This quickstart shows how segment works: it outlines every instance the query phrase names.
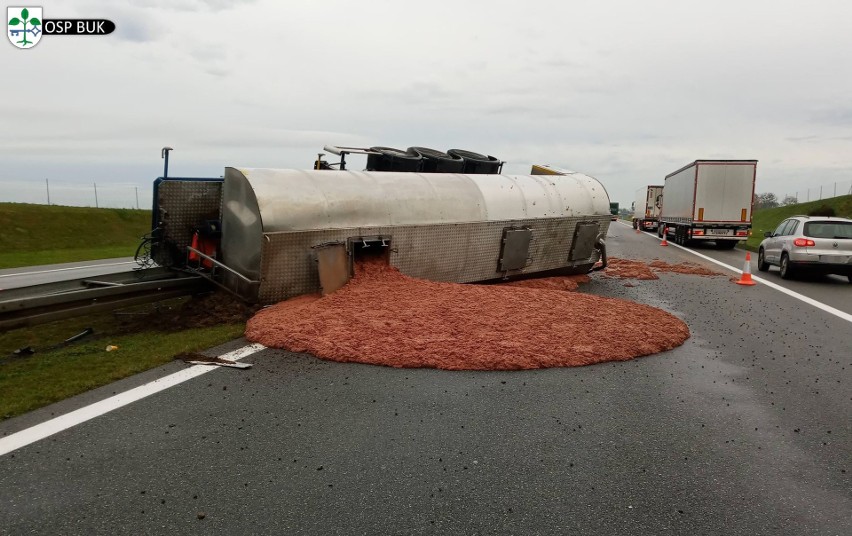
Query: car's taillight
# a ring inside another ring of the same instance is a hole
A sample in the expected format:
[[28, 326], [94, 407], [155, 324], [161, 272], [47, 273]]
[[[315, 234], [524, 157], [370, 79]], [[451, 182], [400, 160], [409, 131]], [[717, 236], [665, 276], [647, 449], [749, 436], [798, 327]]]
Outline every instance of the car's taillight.
[[800, 247], [811, 247], [815, 246], [815, 242], [813, 240], [801, 238], [797, 238], [793, 242], [795, 246]]

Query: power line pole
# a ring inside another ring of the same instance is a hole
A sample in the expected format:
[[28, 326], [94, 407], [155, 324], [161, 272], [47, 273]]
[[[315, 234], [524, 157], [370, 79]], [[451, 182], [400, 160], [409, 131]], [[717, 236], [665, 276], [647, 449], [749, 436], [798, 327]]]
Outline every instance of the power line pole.
[[50, 206], [51, 204], [50, 200], [49, 185], [49, 181], [47, 177], [45, 180], [46, 184], [47, 196], [47, 205]]
[[138, 186], [135, 186], [136, 204], [137, 211], [139, 208], [138, 189]]
[[97, 187], [96, 183], [92, 183], [94, 184], [94, 192], [95, 196], [96, 208], [99, 208], [98, 204]]

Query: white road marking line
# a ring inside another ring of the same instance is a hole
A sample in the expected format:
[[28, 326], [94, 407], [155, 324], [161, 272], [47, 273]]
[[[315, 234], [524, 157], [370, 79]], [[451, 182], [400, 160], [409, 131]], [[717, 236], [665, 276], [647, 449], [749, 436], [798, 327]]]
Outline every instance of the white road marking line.
[[124, 261], [117, 263], [111, 263], [62, 268], [48, 270], [44, 270], [28, 272], [21, 272], [17, 273], [0, 275], [0, 278], [13, 277], [50, 273], [73, 270], [87, 269], [130, 264], [134, 264], [134, 261]]
[[[197, 365], [180, 371], [76, 410], [5, 437], [0, 438], [0, 456], [1, 456], [62, 431], [159, 392], [211, 371], [221, 368], [213, 365]], [[235, 361], [267, 348], [260, 344], [251, 344], [218, 357]]]
[[[798, 293], [758, 276], [752, 275], [752, 279], [776, 290], [831, 314], [852, 323], [852, 314], [846, 313], [816, 300]], [[738, 274], [742, 274], [743, 270], [738, 269], [710, 257], [671, 242], [668, 245], [675, 247], [706, 260], [730, 270]]]

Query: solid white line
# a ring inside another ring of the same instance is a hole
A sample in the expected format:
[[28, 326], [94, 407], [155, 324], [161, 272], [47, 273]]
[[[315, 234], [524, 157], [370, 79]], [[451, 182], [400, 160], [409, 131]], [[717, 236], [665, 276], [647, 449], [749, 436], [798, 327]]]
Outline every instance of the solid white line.
[[[1, 456], [62, 431], [169, 388], [218, 368], [214, 365], [197, 365], [180, 371], [76, 410], [5, 437], [0, 438], [0, 456]], [[223, 359], [238, 360], [266, 348], [260, 344], [251, 344], [218, 357]]]
[[63, 268], [26, 272], [22, 272], [10, 274], [0, 275], [0, 278], [32, 275], [50, 273], [73, 270], [87, 269], [130, 264], [134, 264], [134, 261], [124, 261], [117, 263], [110, 263]]
[[[852, 323], [852, 314], [844, 312], [813, 299], [788, 289], [784, 287], [760, 277], [752, 274], [752, 279], [776, 290], [831, 314]], [[680, 249], [701, 258], [728, 269], [738, 274], [742, 274], [743, 270], [738, 269], [705, 255], [673, 243], [669, 241], [669, 245]]]

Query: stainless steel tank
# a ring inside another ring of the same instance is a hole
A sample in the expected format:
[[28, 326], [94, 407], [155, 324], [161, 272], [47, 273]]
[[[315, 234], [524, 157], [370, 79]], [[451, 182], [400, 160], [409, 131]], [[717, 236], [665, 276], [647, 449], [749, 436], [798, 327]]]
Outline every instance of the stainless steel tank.
[[[237, 290], [247, 300], [271, 303], [297, 295], [320, 290], [318, 250], [335, 245], [351, 261], [362, 246], [386, 247], [387, 261], [405, 274], [436, 281], [474, 282], [558, 269], [586, 272], [601, 258], [601, 243], [610, 222], [607, 190], [594, 178], [578, 173], [563, 175], [467, 175], [463, 174], [226, 168], [223, 188], [221, 262], [245, 279], [258, 282], [249, 290]], [[235, 279], [225, 277], [226, 286], [240, 286]]]

